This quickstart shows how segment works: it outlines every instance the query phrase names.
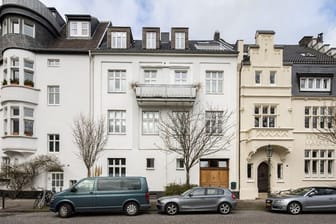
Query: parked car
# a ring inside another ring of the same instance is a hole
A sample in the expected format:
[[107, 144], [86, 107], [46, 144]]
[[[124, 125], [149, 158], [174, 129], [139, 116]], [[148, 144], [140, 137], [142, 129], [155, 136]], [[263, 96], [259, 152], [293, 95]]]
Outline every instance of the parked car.
[[293, 190], [288, 191], [285, 195], [280, 195], [272, 197], [266, 199], [266, 208], [267, 208], [273, 211], [286, 211], [294, 215], [298, 214], [303, 211], [336, 211], [336, 188], [330, 187], [303, 187], [305, 188], [300, 188]]
[[91, 178], [87, 178], [80, 180], [77, 184], [70, 188], [54, 195], [50, 203], [50, 210], [53, 212], [58, 212], [58, 215], [63, 218], [68, 217], [77, 212], [120, 211], [124, 211], [126, 215], [132, 216], [137, 215], [140, 210], [150, 209], [149, 195], [147, 182], [145, 177], [93, 177]]
[[169, 215], [174, 215], [179, 212], [198, 211], [217, 211], [222, 214], [230, 214], [231, 210], [235, 208], [237, 203], [235, 194], [228, 189], [224, 188], [206, 187], [196, 187], [186, 191], [180, 195], [162, 197], [157, 200], [157, 208], [159, 212], [168, 214]]

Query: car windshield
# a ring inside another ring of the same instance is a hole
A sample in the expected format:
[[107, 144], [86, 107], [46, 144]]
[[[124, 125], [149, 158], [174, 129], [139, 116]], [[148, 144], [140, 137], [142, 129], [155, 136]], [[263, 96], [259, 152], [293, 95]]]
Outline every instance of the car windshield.
[[303, 196], [304, 195], [312, 189], [310, 188], [297, 188], [299, 189], [295, 189], [290, 192], [291, 195], [299, 195]]
[[192, 189], [190, 189], [186, 191], [181, 194], [181, 196], [185, 196], [189, 195], [192, 191]]

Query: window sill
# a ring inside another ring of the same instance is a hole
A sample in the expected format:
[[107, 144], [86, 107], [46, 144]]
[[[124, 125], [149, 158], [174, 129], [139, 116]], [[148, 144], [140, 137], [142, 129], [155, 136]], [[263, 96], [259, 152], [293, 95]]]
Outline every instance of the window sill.
[[109, 94], [126, 94], [126, 91], [108, 91]]
[[184, 168], [176, 168], [177, 171], [184, 171]]
[[156, 169], [154, 168], [146, 168], [146, 170], [150, 171], [154, 171]]
[[247, 183], [254, 183], [255, 181], [251, 179], [250, 179], [245, 182]]
[[108, 135], [116, 135], [125, 136], [127, 134], [125, 133], [117, 133], [109, 132]]

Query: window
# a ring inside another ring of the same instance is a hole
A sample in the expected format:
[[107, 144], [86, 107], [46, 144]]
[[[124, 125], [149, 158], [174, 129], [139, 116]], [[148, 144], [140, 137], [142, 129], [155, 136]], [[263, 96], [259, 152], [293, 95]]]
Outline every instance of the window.
[[316, 149], [312, 150], [305, 150], [304, 155], [304, 172], [306, 177], [315, 177], [326, 178], [330, 178], [334, 177], [334, 162], [335, 158], [334, 154], [334, 150], [319, 149]]
[[271, 85], [274, 85], [275, 83], [276, 76], [276, 72], [275, 71], [271, 71], [270, 74], [270, 80], [269, 80]]
[[25, 20], [24, 19], [23, 26], [23, 34], [25, 34], [26, 35], [34, 38], [35, 34], [35, 31], [34, 24]]
[[126, 176], [126, 159], [124, 158], [108, 158], [108, 175], [111, 176]]
[[48, 134], [48, 151], [51, 152], [59, 152], [60, 150], [60, 135], [58, 134]]
[[261, 71], [256, 71], [255, 74], [255, 84], [260, 84], [261, 82]]
[[223, 112], [221, 111], [207, 111], [206, 114], [206, 132], [212, 134], [221, 134], [223, 130], [222, 131], [223, 125]]
[[176, 32], [175, 35], [175, 49], [185, 49], [185, 33], [183, 32]]
[[4, 19], [2, 25], [2, 35], [3, 35], [7, 34], [8, 31], [6, 30], [8, 29], [7, 26], [7, 19]]
[[24, 134], [27, 136], [33, 136], [34, 122], [34, 110], [31, 108], [24, 107]]
[[9, 60], [11, 61], [10, 64], [11, 67], [10, 72], [10, 83], [13, 84], [19, 84], [19, 58], [15, 57], [14, 57]]
[[253, 178], [252, 173], [253, 175], [253, 164], [252, 163], [248, 163], [247, 166], [247, 177], [248, 179], [252, 179]]
[[[52, 172], [51, 175], [51, 186], [53, 191], [62, 191], [64, 184], [64, 176], [63, 172]], [[92, 179], [91, 181], [93, 181]]]
[[177, 158], [176, 161], [176, 169], [184, 169], [184, 159], [180, 158]]
[[204, 196], [205, 194], [205, 189], [203, 188], [197, 188], [195, 189], [191, 192], [193, 196]]
[[47, 63], [48, 67], [59, 67], [60, 65], [60, 59], [47, 59]]
[[34, 86], [34, 81], [33, 83], [34, 77], [34, 62], [30, 60], [26, 59], [24, 59], [24, 85], [28, 85], [32, 87]]
[[155, 70], [146, 70], [144, 74], [144, 83], [147, 84], [155, 84], [157, 81], [157, 71]]
[[149, 49], [156, 49], [156, 32], [146, 32], [146, 48]]
[[89, 22], [71, 21], [70, 24], [70, 37], [88, 37], [89, 35]]
[[221, 71], [207, 71], [206, 74], [206, 93], [209, 94], [222, 94], [223, 92], [223, 72]]
[[154, 167], [154, 160], [155, 162], [154, 158], [147, 158], [146, 161], [146, 168], [149, 169], [154, 169], [155, 165]]
[[60, 87], [58, 86], [48, 86], [48, 104], [51, 105], [59, 105], [60, 103]]
[[114, 134], [125, 134], [126, 132], [126, 111], [124, 110], [110, 110], [112, 111], [108, 111], [108, 116], [109, 118], [108, 123], [109, 127], [108, 128], [108, 132]]
[[12, 106], [11, 109], [10, 117], [11, 125], [11, 134], [14, 135], [19, 135], [20, 129], [20, 108], [15, 106]]
[[20, 20], [16, 18], [11, 18], [10, 21], [10, 29], [11, 33], [19, 34], [20, 32]]
[[100, 191], [113, 191], [132, 190], [141, 190], [141, 182], [139, 178], [127, 178], [123, 179], [117, 178], [110, 179], [112, 178], [100, 178], [102, 179], [97, 179], [97, 190]]
[[2, 158], [2, 162], [0, 168], [2, 170], [2, 174], [3, 173], [5, 178], [8, 178], [9, 177], [10, 167], [10, 158], [6, 156], [3, 156]]
[[282, 163], [278, 163], [277, 166], [277, 179], [282, 180], [283, 178], [283, 164]]
[[145, 111], [143, 112], [142, 121], [142, 128], [143, 134], [158, 134], [159, 132], [158, 126], [159, 118], [159, 112], [155, 111]]
[[126, 32], [112, 32], [111, 35], [111, 39], [112, 43], [111, 44], [112, 48], [127, 48], [126, 45]]
[[275, 127], [276, 119], [276, 106], [274, 105], [257, 105], [255, 106], [254, 115], [254, 127], [272, 128]]
[[126, 71], [124, 70], [109, 70], [108, 73], [108, 91], [111, 92], [125, 92], [126, 90]]
[[300, 80], [300, 91], [331, 91], [331, 78], [327, 77], [301, 77]]
[[84, 179], [84, 180], [80, 182], [76, 185], [76, 189], [77, 191], [75, 192], [92, 192], [94, 188], [94, 185], [95, 179]]
[[332, 128], [333, 122], [334, 111], [334, 107], [322, 106], [320, 107], [316, 106], [310, 107], [312, 106], [306, 106], [304, 110], [304, 124], [305, 128]]
[[185, 71], [175, 71], [175, 84], [186, 84], [187, 82], [187, 72]]

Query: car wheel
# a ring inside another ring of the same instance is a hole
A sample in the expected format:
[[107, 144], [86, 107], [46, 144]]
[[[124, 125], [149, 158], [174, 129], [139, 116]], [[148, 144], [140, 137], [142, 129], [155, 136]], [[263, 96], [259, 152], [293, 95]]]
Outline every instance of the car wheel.
[[138, 214], [139, 210], [139, 207], [137, 203], [135, 202], [128, 202], [124, 207], [124, 211], [126, 215], [130, 216], [134, 216]]
[[167, 204], [165, 208], [165, 210], [166, 214], [170, 215], [174, 215], [178, 213], [178, 207], [176, 203], [171, 202]]
[[70, 204], [66, 203], [64, 203], [60, 205], [58, 213], [59, 217], [64, 218], [66, 218], [72, 215], [73, 210]]
[[290, 214], [296, 215], [300, 213], [301, 211], [301, 204], [297, 202], [292, 202], [288, 205], [288, 209], [287, 209]]
[[229, 214], [231, 211], [231, 207], [229, 203], [224, 202], [222, 203], [218, 206], [218, 209], [219, 213], [223, 214], [226, 215], [224, 214]]

